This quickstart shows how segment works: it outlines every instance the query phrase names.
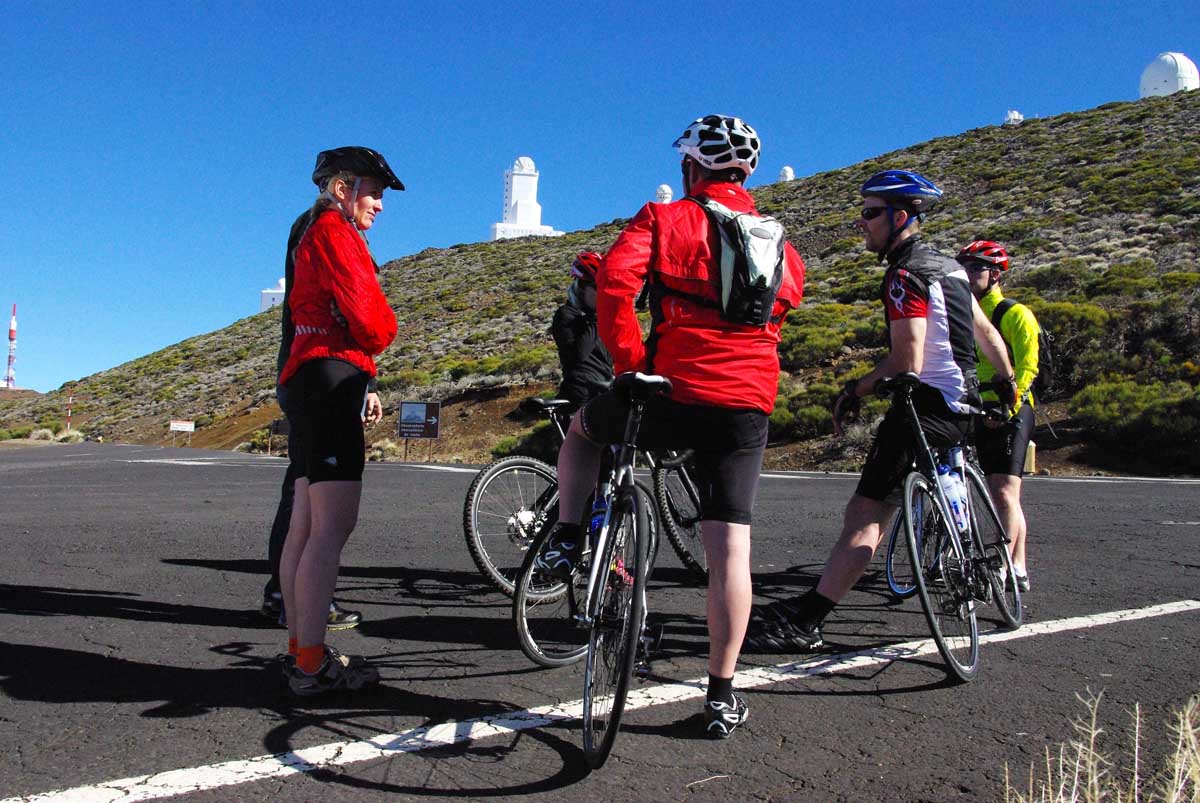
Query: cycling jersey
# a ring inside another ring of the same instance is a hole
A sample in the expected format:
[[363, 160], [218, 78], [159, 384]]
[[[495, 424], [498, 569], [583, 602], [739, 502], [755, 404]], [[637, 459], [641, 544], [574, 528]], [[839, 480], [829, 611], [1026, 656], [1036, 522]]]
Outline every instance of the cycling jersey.
[[578, 404], [586, 401], [604, 391], [613, 379], [612, 358], [597, 334], [596, 314], [572, 303], [566, 303], [559, 307], [554, 316], [551, 331], [557, 347], [563, 376], [557, 397], [571, 400]]
[[940, 391], [949, 409], [956, 413], [968, 413], [970, 405], [979, 403], [974, 332], [974, 314], [969, 282], [965, 271], [958, 263], [924, 243], [918, 235], [907, 239], [887, 255], [888, 267], [880, 285], [890, 349], [890, 323], [896, 320], [919, 317], [927, 320], [920, 380], [924, 383]]
[[[1032, 384], [1038, 373], [1038, 336], [1041, 328], [1031, 310], [1023, 304], [1015, 303], [1005, 312], [1000, 322], [1000, 333], [1007, 346], [1013, 366], [1017, 388], [1017, 398], [1033, 405]], [[998, 285], [995, 285], [978, 302], [990, 321], [996, 307], [1004, 298]], [[989, 381], [995, 376], [995, 369], [977, 349], [978, 374], [981, 384]], [[996, 401], [999, 397], [992, 391], [986, 391], [983, 399]]]
[[[284, 385], [306, 360], [328, 357], [343, 360], [373, 376], [377, 373], [373, 358], [390, 344], [397, 332], [396, 320], [376, 277], [375, 264], [363, 238], [337, 210], [330, 209], [321, 213], [304, 234], [295, 250], [295, 287], [290, 288], [289, 306], [295, 333], [289, 357], [280, 374], [279, 383]], [[333, 315], [330, 302], [334, 302], [347, 323], [345, 327], [338, 324]]]
[[[680, 293], [718, 301], [719, 272], [714, 255], [719, 253], [719, 236], [700, 205], [683, 199], [669, 204], [647, 203], [627, 226], [605, 258], [597, 279], [597, 312], [600, 335], [612, 355], [616, 373], [635, 370], [664, 374], [674, 382], [673, 401], [771, 413], [775, 402], [779, 370], [778, 347], [782, 318], [801, 301], [805, 269], [803, 261], [789, 243], [785, 248], [786, 270], [773, 310], [773, 320], [761, 328], [724, 321], [719, 310], [675, 295], [664, 296], [656, 306], [649, 340], [644, 344], [633, 301], [648, 278]], [[691, 195], [709, 197], [738, 212], [756, 212], [753, 199], [739, 184], [710, 181], [695, 183]]]

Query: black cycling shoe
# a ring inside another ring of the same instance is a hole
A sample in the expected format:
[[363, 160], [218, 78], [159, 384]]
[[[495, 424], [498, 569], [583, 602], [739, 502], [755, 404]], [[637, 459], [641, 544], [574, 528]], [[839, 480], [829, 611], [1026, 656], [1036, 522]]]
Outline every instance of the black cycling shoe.
[[260, 611], [264, 617], [274, 620], [278, 620], [281, 612], [283, 603], [281, 593], [276, 592], [264, 596], [261, 603]]
[[[352, 629], [358, 626], [363, 620], [360, 612], [343, 609], [335, 601], [331, 601], [327, 624], [327, 632], [334, 632]], [[287, 621], [286, 614], [281, 606], [278, 616], [278, 623], [280, 627], [287, 627]]]
[[815, 625], [808, 629], [795, 623], [792, 618], [796, 611], [794, 604], [789, 601], [779, 601], [767, 606], [756, 606], [752, 611], [750, 622], [743, 643], [743, 650], [750, 652], [769, 652], [773, 653], [810, 652], [820, 649], [825, 645], [819, 626]]
[[352, 629], [361, 624], [362, 617], [360, 612], [347, 610], [340, 607], [335, 601], [331, 601], [329, 615], [327, 625], [327, 631], [332, 632]]
[[572, 527], [559, 523], [549, 537], [542, 551], [535, 559], [535, 568], [543, 574], [564, 582], [569, 581], [572, 574], [581, 561], [583, 549], [581, 528]]
[[729, 737], [735, 729], [745, 723], [748, 717], [748, 708], [743, 698], [735, 694], [733, 704], [712, 700], [706, 701], [704, 708], [706, 724], [706, 735], [713, 739], [724, 739]]

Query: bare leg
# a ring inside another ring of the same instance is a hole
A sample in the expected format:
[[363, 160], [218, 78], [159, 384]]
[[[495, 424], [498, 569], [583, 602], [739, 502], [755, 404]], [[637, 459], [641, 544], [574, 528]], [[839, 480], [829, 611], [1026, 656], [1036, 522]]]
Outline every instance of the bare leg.
[[[289, 629], [294, 621], [299, 644], [303, 647], [324, 644], [329, 609], [337, 579], [342, 548], [356, 525], [361, 495], [361, 481], [327, 481], [309, 485], [307, 494], [311, 511], [311, 531], [297, 565], [294, 583], [295, 606], [288, 609]], [[297, 489], [299, 503], [299, 483]]]
[[746, 631], [752, 603], [752, 591], [750, 565], [751, 526], [742, 524], [734, 524], [716, 521], [702, 521], [701, 525], [709, 572], [706, 610], [710, 642], [708, 670], [711, 675], [723, 678], [732, 677], [735, 673], [738, 656]]
[[881, 540], [884, 525], [889, 522], [896, 509], [895, 505], [870, 499], [856, 494], [848, 502], [844, 515], [843, 530], [826, 563], [817, 586], [817, 592], [833, 602], [840, 602], [859, 580], [869, 564]]
[[296, 600], [295, 587], [298, 565], [309, 540], [311, 526], [309, 496], [309, 481], [305, 478], [298, 478], [295, 482], [292, 512], [289, 528], [280, 559], [280, 579], [289, 639], [297, 638]]
[[1010, 552], [1015, 571], [1022, 573], [1026, 572], [1026, 521], [1020, 501], [1021, 477], [1004, 474], [992, 474], [987, 477], [989, 487], [1001, 522], [1010, 540]]
[[596, 486], [603, 446], [595, 443], [584, 435], [580, 421], [582, 412], [574, 416], [558, 456], [557, 475], [560, 493], [559, 521], [580, 524], [585, 512], [583, 508], [588, 496]]

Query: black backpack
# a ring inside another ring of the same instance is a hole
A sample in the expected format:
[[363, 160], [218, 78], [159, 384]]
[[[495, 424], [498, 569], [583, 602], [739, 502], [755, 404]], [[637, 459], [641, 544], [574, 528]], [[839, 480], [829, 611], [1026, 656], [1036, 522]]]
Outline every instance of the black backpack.
[[[1035, 399], [1042, 401], [1049, 398], [1054, 388], [1054, 359], [1052, 349], [1054, 339], [1051, 333], [1047, 332], [1038, 321], [1038, 366], [1037, 374], [1031, 386]], [[999, 331], [1001, 322], [1004, 316], [1017, 302], [1013, 299], [1005, 298], [998, 303], [993, 312], [991, 318], [993, 326]], [[1005, 342], [1009, 349], [1009, 355], [1012, 360], [1012, 348]]]
[[718, 231], [720, 246], [717, 256], [719, 271], [720, 297], [718, 302], [667, 288], [659, 282], [655, 289], [664, 294], [680, 296], [702, 305], [718, 308], [724, 320], [749, 326], [762, 326], [768, 323], [786, 270], [785, 239], [782, 225], [772, 217], [762, 217], [749, 213], [738, 213], [709, 198], [686, 196], [685, 200], [692, 201], [704, 209], [712, 227]]

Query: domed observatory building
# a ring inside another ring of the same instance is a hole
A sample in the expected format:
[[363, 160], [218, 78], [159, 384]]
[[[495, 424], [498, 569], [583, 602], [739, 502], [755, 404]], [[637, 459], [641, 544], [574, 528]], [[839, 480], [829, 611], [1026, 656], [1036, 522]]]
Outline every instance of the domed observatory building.
[[555, 230], [549, 226], [541, 224], [541, 208], [537, 200], [537, 187], [539, 175], [533, 160], [527, 156], [520, 156], [505, 174], [504, 204], [502, 222], [492, 224], [491, 240], [530, 236], [562, 236], [564, 232]]
[[1141, 76], [1140, 85], [1140, 98], [1170, 95], [1180, 91], [1189, 91], [1200, 88], [1200, 74], [1195, 63], [1182, 53], [1176, 52], [1163, 52], [1146, 67]]

